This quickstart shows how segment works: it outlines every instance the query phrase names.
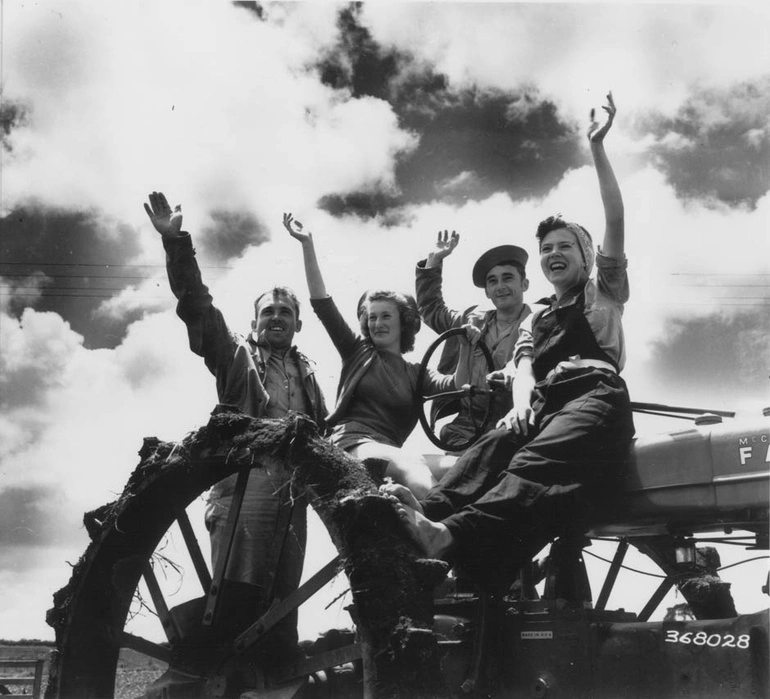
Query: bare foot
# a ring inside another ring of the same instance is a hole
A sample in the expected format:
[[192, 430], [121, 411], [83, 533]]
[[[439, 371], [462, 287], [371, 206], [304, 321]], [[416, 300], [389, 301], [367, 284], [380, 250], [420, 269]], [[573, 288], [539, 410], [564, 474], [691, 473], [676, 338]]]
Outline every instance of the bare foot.
[[422, 513], [394, 498], [395, 504], [398, 514], [405, 526], [408, 534], [428, 558], [443, 559], [450, 550], [454, 542], [451, 534], [444, 524], [427, 519]]
[[379, 487], [379, 494], [394, 498], [404, 505], [422, 514], [424, 513], [423, 509], [421, 505], [410, 489], [403, 485], [396, 483], [391, 480], [387, 480], [384, 484]]

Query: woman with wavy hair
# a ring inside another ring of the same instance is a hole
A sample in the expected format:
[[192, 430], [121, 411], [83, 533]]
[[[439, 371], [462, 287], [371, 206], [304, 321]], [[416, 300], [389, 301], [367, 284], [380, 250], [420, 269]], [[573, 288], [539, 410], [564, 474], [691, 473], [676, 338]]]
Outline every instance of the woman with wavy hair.
[[[407, 487], [418, 498], [423, 497], [436, 482], [424, 459], [401, 450], [418, 421], [414, 395], [421, 389], [427, 394], [450, 390], [465, 381], [464, 368], [468, 362], [460, 361], [457, 376], [427, 372], [422, 388], [417, 385], [418, 363], [406, 361], [402, 354], [413, 349], [415, 338], [421, 324], [416, 302], [412, 296], [389, 290], [366, 291], [360, 298], [357, 306], [360, 334], [350, 328], [327, 292], [317, 259], [312, 235], [288, 212], [282, 221], [290, 234], [302, 244], [304, 263], [311, 304], [342, 358], [342, 366], [336, 406], [327, 419], [331, 441], [360, 460], [385, 465], [380, 473]], [[478, 331], [469, 325], [468, 338], [474, 342]]]

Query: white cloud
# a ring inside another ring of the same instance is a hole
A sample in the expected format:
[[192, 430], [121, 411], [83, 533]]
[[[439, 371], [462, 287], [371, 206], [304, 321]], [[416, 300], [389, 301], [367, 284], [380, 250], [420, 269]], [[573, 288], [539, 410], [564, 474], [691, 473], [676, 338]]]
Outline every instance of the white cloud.
[[[41, 314], [27, 309], [20, 324], [4, 316], [4, 382], [7, 390], [6, 431], [15, 439], [3, 459], [4, 487], [24, 485], [55, 486], [67, 506], [69, 522], [79, 521], [83, 511], [98, 506], [120, 491], [137, 461], [136, 454], [144, 436], [156, 434], [169, 439], [179, 438], [188, 430], [204, 422], [215, 401], [211, 385], [204, 381], [206, 370], [188, 351], [182, 326], [154, 315], [131, 328], [125, 341], [115, 350], [86, 350], [82, 345], [82, 338], [55, 314]], [[17, 379], [33, 396], [19, 395]]]
[[680, 106], [693, 86], [725, 86], [737, 80], [749, 80], [765, 74], [770, 68], [770, 52], [765, 38], [770, 22], [768, 11], [746, 5], [621, 3], [438, 3], [405, 5], [396, 13], [385, 3], [365, 3], [363, 18], [377, 40], [409, 52], [447, 75], [454, 86], [475, 85], [506, 88], [536, 85], [544, 95], [560, 103], [573, 118], [581, 118], [591, 107], [601, 104], [609, 88], [628, 109], [645, 111], [653, 108], [671, 114]]
[[313, 201], [326, 192], [393, 185], [393, 156], [414, 144], [411, 136], [401, 131], [388, 104], [371, 98], [356, 100], [322, 85], [305, 67], [334, 36], [334, 12], [299, 3], [273, 22], [260, 22], [253, 14], [219, 1], [111, 5], [109, 11], [96, 0], [82, 0], [62, 5], [14, 5], [6, 10], [6, 94], [30, 105], [28, 126], [14, 129], [11, 138], [14, 150], [5, 162], [5, 197], [9, 206], [35, 195], [51, 205], [79, 208], [95, 206], [129, 221], [148, 190], [173, 187], [190, 207], [253, 207], [276, 200]]

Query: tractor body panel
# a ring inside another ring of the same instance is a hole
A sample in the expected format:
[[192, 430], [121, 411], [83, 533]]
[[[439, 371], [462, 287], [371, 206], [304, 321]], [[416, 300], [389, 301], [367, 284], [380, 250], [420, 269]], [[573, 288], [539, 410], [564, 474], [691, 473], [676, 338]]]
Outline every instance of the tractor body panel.
[[624, 496], [619, 507], [591, 529], [591, 535], [615, 535], [684, 534], [700, 531], [722, 530], [726, 527], [766, 531], [768, 519], [768, 488], [770, 484], [770, 419], [766, 417], [753, 420], [709, 425], [693, 425], [681, 430], [637, 439], [632, 447], [624, 478]]
[[505, 620], [500, 666], [503, 696], [593, 699], [622, 697], [626, 699], [655, 699], [691, 697], [701, 699], [768, 697], [768, 611], [719, 620], [697, 621], [639, 622], [598, 620], [597, 612], [579, 609], [571, 612], [509, 614]]

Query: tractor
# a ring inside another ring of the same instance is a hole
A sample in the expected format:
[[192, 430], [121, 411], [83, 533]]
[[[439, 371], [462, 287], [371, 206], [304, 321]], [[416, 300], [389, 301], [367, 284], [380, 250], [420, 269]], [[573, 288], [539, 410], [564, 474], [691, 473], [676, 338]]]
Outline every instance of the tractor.
[[[621, 505], [573, 532], [567, 526], [542, 557], [522, 567], [505, 595], [489, 596], [442, 562], [422, 559], [402, 530], [391, 502], [379, 495], [373, 470], [326, 443], [309, 420], [298, 415], [279, 420], [255, 420], [220, 405], [208, 425], [175, 444], [147, 438], [140, 452], [141, 461], [119, 499], [84, 517], [92, 540], [66, 587], [56, 593], [48, 621], [55, 628], [57, 645], [46, 694], [51, 699], [103, 699], [114, 695], [119, 651], [127, 647], [167, 664], [169, 669], [143, 694], [149, 699], [236, 697], [242, 699], [384, 697], [533, 697], [564, 698], [770, 697], [769, 610], [737, 614], [728, 583], [719, 577], [720, 559], [713, 545], [741, 547], [766, 558], [770, 493], [770, 408], [751, 419], [735, 419], [732, 413], [635, 403], [636, 411], [688, 419], [683, 428], [635, 439], [625, 465]], [[250, 471], [266, 465], [285, 470], [287, 484], [306, 495], [340, 553], [291, 594], [259, 610], [241, 610], [228, 596], [225, 552], [211, 570], [187, 510], [219, 479], [239, 474], [226, 531], [233, 533]], [[313, 596], [343, 570], [351, 588], [350, 628], [332, 630], [304, 647], [302, 656], [267, 666], [260, 658], [274, 625]], [[188, 551], [189, 569], [200, 585], [201, 596], [171, 607], [158, 579], [159, 548], [172, 529]], [[659, 586], [636, 609], [612, 608], [609, 603], [629, 551], [648, 557], [659, 570]], [[164, 630], [163, 643], [133, 634], [124, 627], [136, 608], [139, 584]], [[592, 591], [585, 563], [592, 546], [613, 550], [601, 586]], [[649, 621], [674, 587], [687, 603], [660, 621]], [[443, 445], [425, 409], [448, 396], [424, 396], [420, 402], [421, 422], [437, 445]], [[430, 346], [422, 363], [425, 369], [437, 347], [456, 331], [448, 331]], [[227, 615], [242, 622], [236, 626], [216, 623]], [[769, 581], [759, 579], [755, 586], [767, 595]]]

